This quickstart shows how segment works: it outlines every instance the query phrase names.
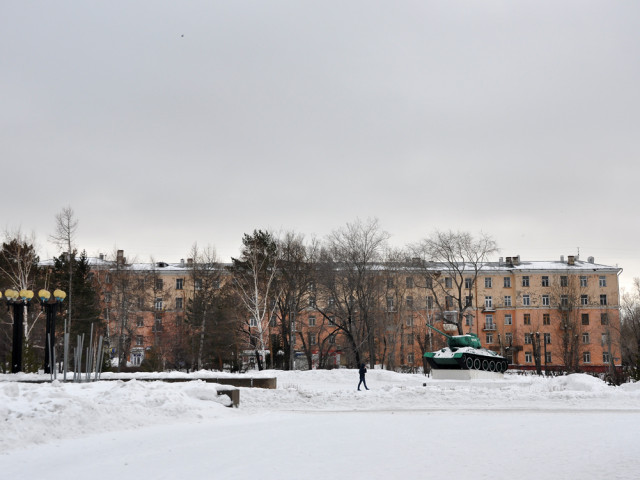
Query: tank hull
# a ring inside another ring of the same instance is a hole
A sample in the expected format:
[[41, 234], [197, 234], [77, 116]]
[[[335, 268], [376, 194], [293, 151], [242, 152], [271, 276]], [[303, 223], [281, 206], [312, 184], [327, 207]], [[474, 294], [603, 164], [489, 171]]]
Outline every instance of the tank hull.
[[423, 355], [433, 369], [441, 369], [476, 370], [500, 373], [506, 371], [508, 367], [508, 363], [506, 359], [492, 351], [482, 348], [473, 348], [467, 347], [459, 348], [454, 350], [447, 347], [435, 352], [428, 352]]

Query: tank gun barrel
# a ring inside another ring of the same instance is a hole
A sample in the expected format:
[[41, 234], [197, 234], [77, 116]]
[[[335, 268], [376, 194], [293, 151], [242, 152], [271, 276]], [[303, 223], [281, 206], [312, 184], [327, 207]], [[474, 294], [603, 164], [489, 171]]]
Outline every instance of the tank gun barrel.
[[433, 326], [428, 323], [427, 322], [427, 326], [433, 330], [439, 333], [444, 336], [448, 339], [449, 339], [453, 338], [449, 335], [445, 333]]

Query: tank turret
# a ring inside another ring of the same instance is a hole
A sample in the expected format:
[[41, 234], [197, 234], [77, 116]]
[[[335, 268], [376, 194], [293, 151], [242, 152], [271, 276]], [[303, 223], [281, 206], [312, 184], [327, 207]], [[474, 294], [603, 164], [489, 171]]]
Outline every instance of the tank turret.
[[505, 358], [490, 350], [483, 348], [477, 335], [472, 333], [461, 335], [449, 335], [431, 325], [427, 324], [429, 328], [446, 337], [448, 346], [435, 352], [426, 352], [424, 356], [433, 369], [456, 369], [481, 370], [495, 372], [502, 372], [506, 371], [508, 367], [508, 363]]

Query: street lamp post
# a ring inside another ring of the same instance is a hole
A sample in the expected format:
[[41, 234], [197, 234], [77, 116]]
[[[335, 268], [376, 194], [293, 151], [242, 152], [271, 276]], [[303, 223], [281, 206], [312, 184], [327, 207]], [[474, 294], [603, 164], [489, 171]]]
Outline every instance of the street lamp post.
[[46, 326], [45, 349], [44, 372], [50, 374], [55, 362], [55, 317], [58, 310], [59, 306], [66, 297], [66, 293], [62, 290], [56, 289], [53, 294], [54, 296], [54, 300], [51, 299], [51, 293], [43, 288], [38, 294], [46, 313]]
[[8, 306], [13, 308], [13, 332], [12, 361], [11, 370], [13, 374], [22, 371], [22, 367], [23, 359], [22, 355], [24, 331], [23, 323], [25, 310], [27, 309], [34, 294], [31, 290], [20, 290], [20, 292], [9, 288], [5, 292], [5, 296]]

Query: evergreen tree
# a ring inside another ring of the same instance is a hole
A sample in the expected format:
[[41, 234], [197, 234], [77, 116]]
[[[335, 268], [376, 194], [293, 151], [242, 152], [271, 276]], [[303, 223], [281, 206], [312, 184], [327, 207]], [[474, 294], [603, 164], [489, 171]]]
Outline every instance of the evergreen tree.
[[[78, 257], [76, 252], [55, 258], [50, 282], [51, 288], [59, 288], [67, 292], [73, 291], [73, 308], [71, 320], [71, 339], [73, 343], [77, 335], [85, 335], [85, 345], [88, 340], [91, 331], [91, 327], [93, 323], [94, 335], [104, 333], [104, 322], [100, 317], [100, 312], [99, 294], [93, 281], [93, 275], [85, 250]], [[71, 262], [72, 276], [72, 288], [69, 288], [69, 262]], [[64, 317], [59, 315], [60, 322]], [[61, 327], [56, 329], [61, 332]]]

